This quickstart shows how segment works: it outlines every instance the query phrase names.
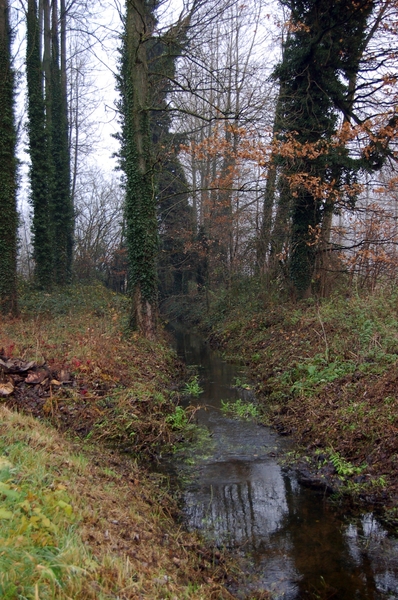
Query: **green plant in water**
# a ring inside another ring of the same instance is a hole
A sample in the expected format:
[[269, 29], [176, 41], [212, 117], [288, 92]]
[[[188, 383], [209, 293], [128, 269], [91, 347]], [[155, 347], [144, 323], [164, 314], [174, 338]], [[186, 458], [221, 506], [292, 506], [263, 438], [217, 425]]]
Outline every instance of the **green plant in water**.
[[191, 380], [185, 384], [185, 387], [183, 391], [185, 394], [197, 397], [204, 391], [200, 386], [198, 380], [198, 375], [195, 375]]
[[249, 402], [244, 402], [240, 398], [235, 401], [221, 400], [221, 409], [224, 414], [228, 414], [236, 418], [245, 419], [245, 420], [254, 419], [258, 417], [258, 410], [257, 406], [253, 403]]
[[166, 417], [166, 422], [170, 424], [173, 429], [180, 430], [185, 428], [188, 424], [188, 418], [185, 410], [181, 406], [177, 406], [174, 413]]
[[235, 377], [234, 387], [240, 387], [244, 389], [249, 390], [251, 389], [251, 386], [239, 377]]

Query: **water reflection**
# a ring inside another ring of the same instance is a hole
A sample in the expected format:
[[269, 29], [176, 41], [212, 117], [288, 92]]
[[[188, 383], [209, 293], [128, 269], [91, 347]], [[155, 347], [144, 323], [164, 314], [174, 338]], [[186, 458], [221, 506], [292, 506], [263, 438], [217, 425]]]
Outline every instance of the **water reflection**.
[[187, 490], [185, 497], [185, 513], [191, 526], [200, 529], [206, 528], [218, 545], [244, 545], [247, 550], [256, 550], [263, 542], [263, 533], [270, 534], [280, 527], [284, 514], [288, 512], [282, 475], [278, 466], [261, 463], [252, 463], [236, 460], [232, 461], [211, 463], [201, 468], [198, 478], [201, 483]]
[[398, 599], [398, 542], [390, 537], [370, 513], [357, 518], [345, 516], [321, 495], [300, 486], [294, 474], [285, 472], [272, 456], [285, 447], [286, 442], [268, 429], [250, 423], [231, 420], [222, 415], [219, 409], [221, 399], [233, 399], [239, 393], [230, 386], [239, 371], [233, 366], [224, 362], [195, 336], [181, 333], [176, 335], [178, 350], [189, 364], [200, 365], [201, 382], [205, 390], [199, 401], [208, 407], [197, 412], [198, 422], [210, 429], [214, 440], [214, 448], [211, 457], [204, 458], [190, 470], [194, 480], [184, 490], [184, 511], [187, 522], [192, 529], [198, 529], [215, 544], [236, 548], [248, 558], [253, 581], [233, 590], [238, 597], [244, 597], [250, 589], [272, 591], [272, 597], [293, 600], [304, 598], [335, 598], [341, 600], [359, 600]]

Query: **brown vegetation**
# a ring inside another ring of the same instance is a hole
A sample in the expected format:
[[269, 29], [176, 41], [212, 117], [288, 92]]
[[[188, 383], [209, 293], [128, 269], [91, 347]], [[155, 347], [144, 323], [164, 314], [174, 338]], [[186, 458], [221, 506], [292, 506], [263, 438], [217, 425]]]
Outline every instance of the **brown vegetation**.
[[[0, 425], [2, 443], [0, 455], [12, 456], [19, 475], [8, 480], [15, 493], [22, 493], [23, 481], [32, 481], [38, 468], [46, 470], [45, 485], [52, 481], [50, 489], [63, 490], [73, 511], [71, 527], [79, 537], [71, 559], [80, 574], [73, 578], [66, 558], [60, 577], [62, 590], [50, 592], [54, 583], [40, 576], [42, 562], [25, 581], [17, 568], [0, 583], [0, 588], [19, 580], [21, 593], [36, 593], [36, 597], [97, 599], [118, 597], [126, 599], [155, 598], [219, 599], [231, 597], [224, 587], [228, 571], [220, 553], [203, 547], [197, 537], [186, 533], [175, 522], [178, 510], [161, 477], [146, 470], [137, 459], [154, 458], [160, 446], [173, 440], [173, 434], [164, 417], [175, 408], [173, 376], [178, 372], [178, 364], [166, 343], [151, 344], [137, 335], [126, 339], [123, 333], [123, 309], [119, 306], [117, 297], [102, 290], [86, 288], [84, 308], [77, 301], [80, 295], [73, 296], [73, 310], [60, 309], [60, 300], [53, 316], [37, 305], [36, 315], [28, 314], [19, 319], [3, 320], [0, 326], [2, 382], [14, 388], [2, 401]], [[29, 484], [31, 498], [47, 497], [39, 481], [37, 492], [34, 483]], [[12, 523], [21, 519], [19, 505], [11, 505]], [[23, 446], [23, 456], [32, 456], [28, 468], [19, 457], [19, 446]], [[57, 524], [60, 553], [65, 525]], [[59, 433], [36, 419], [48, 421], [59, 428]]]

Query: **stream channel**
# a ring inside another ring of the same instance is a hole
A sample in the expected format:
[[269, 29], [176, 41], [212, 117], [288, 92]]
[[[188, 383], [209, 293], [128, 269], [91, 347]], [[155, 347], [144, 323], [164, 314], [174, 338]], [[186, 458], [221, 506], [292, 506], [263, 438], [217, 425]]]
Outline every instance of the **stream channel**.
[[398, 540], [390, 535], [370, 512], [351, 514], [320, 492], [301, 486], [296, 471], [281, 465], [281, 457], [292, 448], [292, 442], [270, 429], [249, 421], [228, 418], [221, 411], [221, 400], [250, 400], [250, 393], [233, 385], [242, 374], [237, 366], [226, 362], [198, 336], [177, 327], [173, 329], [176, 351], [189, 367], [195, 365], [203, 392], [197, 399], [191, 398], [189, 406], [204, 406], [195, 412], [196, 423], [209, 431], [208, 440], [191, 453], [189, 461], [183, 452], [164, 459], [161, 470], [177, 480], [181, 486], [183, 518], [189, 530], [198, 530], [209, 543], [232, 551], [240, 564], [243, 573], [241, 583], [229, 589], [238, 598], [256, 598], [261, 590], [270, 592], [270, 598], [290, 600], [335, 598], [339, 600], [398, 599]]

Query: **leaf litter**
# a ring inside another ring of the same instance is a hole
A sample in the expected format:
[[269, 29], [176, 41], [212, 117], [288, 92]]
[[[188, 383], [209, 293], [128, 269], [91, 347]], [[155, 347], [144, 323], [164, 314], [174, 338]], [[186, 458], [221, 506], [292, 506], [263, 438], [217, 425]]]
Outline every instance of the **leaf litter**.
[[[154, 461], [165, 444], [172, 443], [175, 435], [165, 418], [175, 410], [177, 381], [182, 368], [164, 340], [155, 345], [135, 336], [126, 336], [120, 324], [122, 316], [110, 319], [106, 310], [100, 315], [84, 310], [58, 316], [38, 315], [3, 321], [0, 325], [0, 383], [14, 390], [3, 398], [0, 413], [1, 440], [12, 438], [17, 445], [23, 443], [29, 453], [45, 452], [46, 469], [53, 474], [48, 477], [64, 487], [72, 500], [66, 502], [77, 516], [79, 536], [90, 554], [85, 557], [83, 567], [87, 582], [69, 597], [89, 599], [121, 597], [127, 599], [188, 598], [199, 600], [233, 598], [224, 586], [232, 571], [218, 550], [205, 547], [198, 537], [181, 530], [174, 520], [179, 514], [176, 501], [168, 494], [161, 476], [146, 471], [139, 460]], [[3, 466], [10, 470], [12, 463], [5, 455]], [[59, 429], [57, 433], [38, 421], [49, 423]], [[63, 437], [64, 432], [74, 439], [73, 444]], [[46, 544], [44, 533], [41, 539]]]

